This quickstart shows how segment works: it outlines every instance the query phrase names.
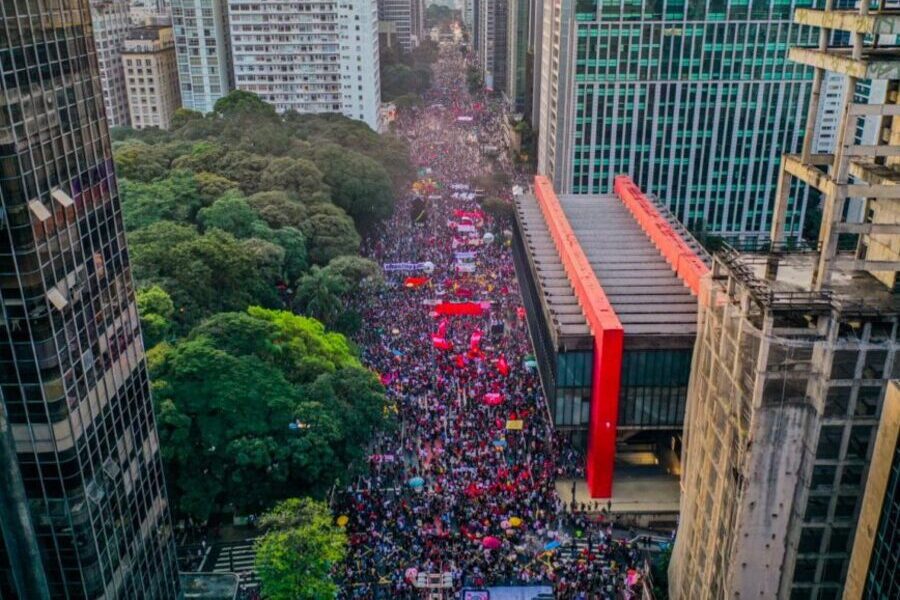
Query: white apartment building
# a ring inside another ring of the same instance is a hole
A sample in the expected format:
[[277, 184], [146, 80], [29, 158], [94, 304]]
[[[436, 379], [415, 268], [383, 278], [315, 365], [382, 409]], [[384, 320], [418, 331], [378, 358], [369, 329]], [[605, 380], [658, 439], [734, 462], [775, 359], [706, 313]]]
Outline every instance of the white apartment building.
[[302, 2], [287, 0], [228, 0], [229, 23], [235, 88], [253, 93], [274, 106], [278, 112], [295, 111], [301, 113], [338, 113], [363, 121], [377, 131], [380, 100], [380, 84], [378, 57], [377, 0], [309, 0]]
[[124, 47], [124, 41], [131, 26], [129, 14], [130, 8], [128, 0], [90, 0], [90, 9], [93, 26], [94, 39], [103, 94], [105, 112], [109, 127], [128, 126], [130, 123], [125, 75], [122, 59], [122, 51]]
[[232, 89], [227, 7], [226, 0], [171, 0], [171, 6], [182, 107], [203, 113], [211, 112], [216, 101]]

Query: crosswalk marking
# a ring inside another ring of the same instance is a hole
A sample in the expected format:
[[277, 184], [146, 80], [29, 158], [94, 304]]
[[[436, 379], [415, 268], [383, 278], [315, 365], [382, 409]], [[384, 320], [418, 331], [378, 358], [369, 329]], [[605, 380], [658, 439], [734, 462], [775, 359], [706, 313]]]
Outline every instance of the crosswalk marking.
[[241, 583], [244, 588], [254, 588], [259, 586], [259, 580], [255, 570], [255, 554], [253, 546], [255, 538], [238, 543], [222, 546], [217, 557], [212, 571], [222, 573], [235, 573], [239, 575]]

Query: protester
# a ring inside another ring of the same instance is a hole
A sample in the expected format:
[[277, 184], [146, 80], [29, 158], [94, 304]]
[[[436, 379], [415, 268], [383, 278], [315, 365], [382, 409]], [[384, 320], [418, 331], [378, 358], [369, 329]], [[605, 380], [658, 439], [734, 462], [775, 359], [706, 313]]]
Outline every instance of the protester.
[[[554, 489], [556, 475], [577, 472], [577, 454], [557, 451], [536, 370], [523, 364], [533, 352], [525, 321], [505, 224], [494, 223], [466, 188], [491, 167], [472, 138], [501, 140], [500, 114], [483, 99], [469, 96], [464, 78], [466, 58], [455, 48], [442, 48], [425, 106], [401, 114], [397, 130], [408, 139], [421, 177], [379, 235], [365, 241], [366, 255], [389, 268], [386, 288], [351, 300], [366, 324], [357, 338], [365, 364], [380, 375], [391, 401], [397, 405], [398, 431], [379, 436], [371, 450], [368, 474], [337, 496], [335, 509], [345, 525], [350, 543], [349, 556], [335, 571], [345, 599], [419, 598], [413, 584], [418, 573], [452, 573], [455, 589], [502, 584], [550, 584], [557, 598], [615, 598], [639, 557], [637, 549], [614, 539], [609, 523], [568, 514]], [[587, 539], [587, 549], [573, 558], [571, 546], [576, 538]], [[500, 157], [499, 168], [510, 170], [509, 162]]]

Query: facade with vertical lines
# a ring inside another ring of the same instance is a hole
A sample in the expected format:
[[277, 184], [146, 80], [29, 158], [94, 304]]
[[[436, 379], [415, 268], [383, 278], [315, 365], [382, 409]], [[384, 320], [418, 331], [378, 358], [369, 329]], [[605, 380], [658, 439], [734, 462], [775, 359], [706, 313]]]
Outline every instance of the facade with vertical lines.
[[[2, 5], [3, 43], [0, 47], [0, 277], [0, 442], [4, 446], [0, 498], [17, 506], [18, 527], [4, 527], [0, 543], [0, 598], [123, 599], [170, 599], [178, 597], [177, 567], [172, 529], [122, 219], [87, 0], [65, 0], [51, 4], [26, 0]], [[22, 561], [21, 548], [33, 548], [35, 559]]]
[[[717, 233], [757, 234], [768, 230], [781, 154], [799, 149], [813, 70], [786, 62], [787, 50], [791, 45], [816, 43], [813, 32], [790, 21], [795, 8], [813, 4], [813, 0], [762, 2], [742, 0], [657, 0], [545, 0], [543, 13], [539, 153], [538, 172], [550, 178], [559, 193], [591, 194], [610, 193], [615, 176], [629, 174], [642, 189], [660, 198], [687, 227]], [[804, 216], [806, 194], [797, 192], [788, 216], [790, 231], [799, 232]]]

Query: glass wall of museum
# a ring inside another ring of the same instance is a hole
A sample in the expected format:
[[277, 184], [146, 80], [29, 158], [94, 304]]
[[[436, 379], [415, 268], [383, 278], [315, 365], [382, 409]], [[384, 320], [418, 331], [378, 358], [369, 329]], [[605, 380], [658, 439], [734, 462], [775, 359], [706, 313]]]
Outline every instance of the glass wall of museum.
[[551, 324], [546, 322], [541, 305], [541, 299], [530, 269], [526, 249], [518, 228], [517, 220], [513, 238], [513, 256], [518, 278], [522, 291], [523, 302], [527, 315], [527, 322], [533, 343], [537, 361], [546, 398], [551, 405], [555, 397], [557, 360], [555, 346], [552, 342], [550, 331]]
[[804, 510], [791, 596], [795, 600], [840, 598], [846, 574], [873, 444], [887, 385], [891, 379], [900, 377], [900, 354], [897, 350], [896, 324], [893, 319], [841, 323], [840, 349], [834, 351], [808, 495]]
[[619, 407], [618, 427], [680, 428], [683, 424], [688, 382], [690, 377], [692, 349], [673, 349], [671, 350], [626, 350], [623, 354]]

